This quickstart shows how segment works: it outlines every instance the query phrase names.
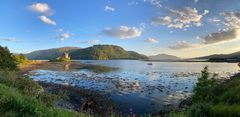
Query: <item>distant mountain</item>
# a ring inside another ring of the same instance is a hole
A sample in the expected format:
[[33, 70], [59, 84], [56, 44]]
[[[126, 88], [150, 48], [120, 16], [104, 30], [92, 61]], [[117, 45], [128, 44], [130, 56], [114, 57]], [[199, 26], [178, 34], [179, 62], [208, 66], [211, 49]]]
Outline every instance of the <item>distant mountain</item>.
[[146, 56], [133, 51], [127, 51], [122, 48], [123, 47], [112, 45], [94, 45], [94, 46], [86, 48], [69, 47], [57, 48], [50, 49], [44, 50], [40, 50], [36, 51], [26, 54], [27, 57], [32, 60], [49, 60], [54, 59], [58, 57], [63, 55], [64, 52], [68, 52], [71, 59], [80, 60], [99, 60], [118, 59], [147, 59], [148, 57]]
[[176, 56], [165, 54], [157, 54], [159, 55], [149, 56], [149, 60], [154, 60], [167, 61], [180, 60], [180, 58]]
[[70, 57], [73, 59], [80, 60], [100, 60], [117, 59], [147, 59], [147, 56], [140, 54], [136, 53], [138, 52], [128, 51], [124, 50], [122, 47], [113, 45], [94, 45], [94, 46], [82, 49], [77, 50], [70, 53]]
[[236, 52], [229, 54], [217, 54], [206, 56], [194, 58], [197, 59], [206, 59], [210, 61], [240, 61], [240, 51], [237, 52]]
[[58, 57], [63, 55], [64, 52], [68, 52], [69, 53], [76, 50], [81, 49], [77, 47], [63, 47], [61, 48], [56, 48], [44, 50], [40, 50], [36, 51], [26, 54], [25, 55], [29, 58], [27, 59], [36, 60], [49, 60], [54, 59]]

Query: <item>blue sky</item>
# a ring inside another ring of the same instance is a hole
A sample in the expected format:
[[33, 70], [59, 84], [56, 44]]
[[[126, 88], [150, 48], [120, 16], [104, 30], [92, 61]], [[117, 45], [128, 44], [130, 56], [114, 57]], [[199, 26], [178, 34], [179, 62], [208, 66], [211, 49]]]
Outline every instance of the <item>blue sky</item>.
[[97, 44], [112, 44], [121, 46], [126, 49], [136, 51], [143, 54], [150, 55], [165, 53], [179, 56], [184, 58], [200, 56], [218, 53], [228, 53], [240, 51], [240, 43], [239, 39], [240, 33], [240, 0], [70, 0], [20, 0], [0, 0], [0, 45], [9, 47], [10, 50], [15, 53], [27, 53], [35, 50], [53, 48], [66, 46], [83, 47], [88, 47]]

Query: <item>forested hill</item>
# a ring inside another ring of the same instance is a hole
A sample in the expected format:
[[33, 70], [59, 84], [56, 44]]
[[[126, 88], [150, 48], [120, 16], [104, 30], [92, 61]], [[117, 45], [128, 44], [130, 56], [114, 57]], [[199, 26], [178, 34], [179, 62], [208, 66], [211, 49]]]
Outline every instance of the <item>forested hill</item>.
[[82, 49], [77, 50], [70, 53], [70, 57], [73, 59], [82, 60], [100, 60], [117, 59], [147, 59], [147, 56], [140, 54], [136, 53], [138, 52], [128, 51], [124, 50], [122, 47], [113, 45], [94, 45], [94, 46]]
[[236, 52], [229, 54], [216, 54], [208, 56], [201, 57], [195, 58], [198, 59], [208, 59], [210, 61], [240, 61], [240, 51], [237, 52]]
[[36, 51], [26, 54], [26, 55], [29, 59], [36, 60], [48, 60], [56, 58], [60, 56], [65, 52], [68, 52], [71, 58], [71, 59], [78, 60], [99, 60], [118, 59], [148, 59], [148, 57], [146, 56], [133, 51], [127, 51], [122, 48], [123, 47], [112, 45], [93, 45], [95, 46], [84, 48], [70, 47], [56, 48], [44, 50], [40, 50]]
[[31, 52], [32, 53], [24, 54], [29, 58], [27, 59], [36, 60], [49, 60], [54, 59], [58, 57], [63, 55], [64, 52], [69, 52], [67, 53], [74, 51], [81, 48], [76, 47], [63, 47], [61, 48], [55, 48], [43, 50], [39, 50]]

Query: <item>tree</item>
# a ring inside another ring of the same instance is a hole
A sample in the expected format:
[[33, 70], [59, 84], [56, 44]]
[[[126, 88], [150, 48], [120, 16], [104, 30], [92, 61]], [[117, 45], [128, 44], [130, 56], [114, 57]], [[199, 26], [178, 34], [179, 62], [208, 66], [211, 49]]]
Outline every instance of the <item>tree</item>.
[[0, 46], [0, 69], [15, 70], [17, 67], [15, 60], [15, 58], [10, 52], [7, 47], [4, 47]]
[[213, 95], [211, 94], [211, 90], [216, 84], [216, 80], [213, 78], [209, 79], [209, 75], [208, 68], [206, 65], [202, 71], [201, 70], [201, 75], [198, 79], [198, 81], [196, 85], [193, 90], [194, 95], [193, 96], [193, 101], [196, 102], [206, 102], [210, 100], [211, 98], [212, 100]]
[[15, 57], [17, 64], [19, 64], [24, 63], [28, 61], [28, 59], [25, 55], [21, 54], [17, 55]]

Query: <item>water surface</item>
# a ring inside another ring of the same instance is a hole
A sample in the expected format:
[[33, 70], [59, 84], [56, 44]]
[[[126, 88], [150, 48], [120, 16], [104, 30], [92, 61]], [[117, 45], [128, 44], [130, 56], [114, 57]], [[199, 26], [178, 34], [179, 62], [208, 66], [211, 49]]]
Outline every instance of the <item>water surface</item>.
[[143, 114], [148, 113], [157, 113], [162, 110], [172, 109], [176, 108], [180, 101], [190, 96], [192, 92], [193, 87], [196, 83], [197, 77], [204, 66], [208, 65], [210, 73], [215, 73], [219, 74], [219, 78], [229, 76], [233, 74], [238, 71], [237, 63], [219, 63], [197, 62], [152, 62], [152, 65], [148, 65], [149, 62], [145, 61], [131, 60], [82, 60], [78, 62], [87, 64], [102, 65], [120, 68], [115, 71], [104, 73], [95, 73], [85, 69], [79, 70], [69, 70], [65, 71], [59, 70], [45, 70], [41, 69], [32, 71], [30, 73], [30, 77], [37, 81], [43, 81], [75, 86], [98, 91], [102, 91], [106, 93], [110, 93], [111, 98], [115, 101], [118, 111], [129, 113], [131, 111], [137, 113]]

